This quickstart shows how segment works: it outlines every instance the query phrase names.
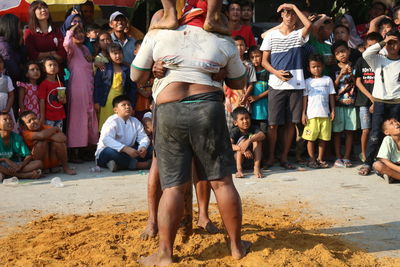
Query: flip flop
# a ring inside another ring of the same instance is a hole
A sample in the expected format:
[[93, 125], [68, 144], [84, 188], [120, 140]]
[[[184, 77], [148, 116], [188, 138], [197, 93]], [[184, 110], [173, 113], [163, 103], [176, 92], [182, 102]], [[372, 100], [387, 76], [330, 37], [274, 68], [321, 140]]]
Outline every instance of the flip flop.
[[371, 168], [369, 165], [365, 164], [361, 166], [358, 172], [359, 175], [366, 176], [370, 174], [372, 169]]
[[280, 166], [287, 170], [292, 170], [296, 169], [296, 167], [288, 162], [282, 162], [281, 161]]
[[337, 159], [334, 164], [334, 167], [341, 168], [345, 168], [345, 167], [344, 163], [342, 159]]
[[344, 159], [342, 160], [345, 168], [349, 168], [353, 166], [354, 165], [350, 162], [352, 161], [348, 159]]

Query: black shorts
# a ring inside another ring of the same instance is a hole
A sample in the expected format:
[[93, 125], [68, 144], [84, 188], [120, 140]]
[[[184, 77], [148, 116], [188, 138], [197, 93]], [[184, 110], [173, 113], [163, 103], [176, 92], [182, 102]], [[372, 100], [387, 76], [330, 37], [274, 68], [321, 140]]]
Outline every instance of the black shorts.
[[218, 180], [230, 175], [236, 171], [236, 166], [226, 123], [224, 104], [220, 101], [206, 101], [180, 102], [175, 102], [158, 105], [156, 112], [157, 121], [156, 126], [155, 147], [160, 177], [160, 181], [162, 189], [168, 188], [184, 184], [191, 179], [191, 164], [193, 158], [199, 180]]
[[268, 98], [268, 121], [269, 125], [283, 125], [289, 123], [297, 123], [301, 122], [302, 109], [303, 97], [303, 90], [276, 90], [270, 87]]

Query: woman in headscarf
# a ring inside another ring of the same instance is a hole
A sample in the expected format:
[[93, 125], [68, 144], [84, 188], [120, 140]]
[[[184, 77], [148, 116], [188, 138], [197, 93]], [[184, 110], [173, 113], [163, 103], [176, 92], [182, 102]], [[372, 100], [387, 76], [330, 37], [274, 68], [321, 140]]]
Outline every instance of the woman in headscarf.
[[363, 41], [359, 35], [358, 35], [354, 21], [351, 15], [347, 14], [344, 14], [337, 19], [336, 22], [337, 25], [343, 25], [347, 26], [350, 30], [350, 39], [348, 42], [349, 47], [356, 49], [357, 49], [357, 46], [363, 43]]

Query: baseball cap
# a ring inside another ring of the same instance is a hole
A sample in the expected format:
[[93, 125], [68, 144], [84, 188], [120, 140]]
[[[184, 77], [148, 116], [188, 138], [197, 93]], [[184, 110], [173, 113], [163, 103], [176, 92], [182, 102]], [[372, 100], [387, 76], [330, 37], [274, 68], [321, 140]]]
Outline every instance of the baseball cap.
[[111, 22], [115, 20], [117, 16], [122, 16], [126, 18], [127, 18], [122, 12], [118, 11], [115, 12], [110, 15], [110, 19], [109, 21]]

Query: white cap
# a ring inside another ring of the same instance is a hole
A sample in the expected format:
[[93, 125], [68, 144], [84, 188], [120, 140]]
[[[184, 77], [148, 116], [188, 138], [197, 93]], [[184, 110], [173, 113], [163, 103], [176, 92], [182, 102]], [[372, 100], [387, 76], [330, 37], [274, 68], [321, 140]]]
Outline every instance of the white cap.
[[122, 16], [126, 18], [127, 18], [122, 12], [118, 11], [115, 12], [110, 15], [110, 19], [109, 21], [111, 22], [115, 20], [117, 16]]

